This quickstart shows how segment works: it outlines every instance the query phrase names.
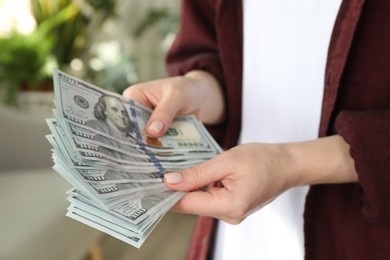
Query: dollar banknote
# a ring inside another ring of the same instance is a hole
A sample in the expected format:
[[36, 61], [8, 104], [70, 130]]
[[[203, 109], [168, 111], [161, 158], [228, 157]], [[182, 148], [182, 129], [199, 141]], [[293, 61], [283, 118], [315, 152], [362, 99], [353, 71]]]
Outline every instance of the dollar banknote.
[[203, 159], [201, 158], [207, 159], [212, 157], [207, 156], [189, 157], [178, 157], [174, 155], [168, 156], [159, 156], [151, 153], [147, 155], [143, 153], [141, 149], [130, 148], [132, 149], [124, 152], [115, 149], [111, 149], [91, 142], [87, 142], [80, 140], [76, 137], [72, 136], [68, 138], [59, 123], [54, 119], [48, 119], [47, 122], [54, 136], [62, 140], [62, 142], [67, 150], [75, 154], [78, 159], [84, 161], [98, 161], [101, 163], [105, 163], [114, 167], [123, 168], [134, 166], [147, 166], [158, 169], [165, 168], [173, 170], [178, 167], [188, 167], [199, 163]]
[[[202, 135], [203, 133], [199, 126], [200, 125], [194, 116], [180, 116], [176, 117], [165, 135], [159, 138], [151, 138], [145, 134], [145, 129], [147, 121], [150, 116], [152, 111], [133, 100], [128, 100], [117, 94], [103, 90], [57, 70], [53, 77], [55, 88], [55, 100], [58, 114], [66, 125], [70, 122], [122, 143], [129, 144], [133, 144], [141, 148], [147, 149], [154, 148], [162, 151], [171, 150], [188, 150], [192, 149], [199, 150], [214, 150], [208, 139]], [[115, 112], [106, 112], [108, 108]]]
[[71, 203], [65, 215], [108, 234], [136, 247], [140, 248], [154, 228], [170, 208], [184, 196], [186, 192], [176, 192], [168, 189], [163, 182], [164, 173], [176, 171], [199, 164], [219, 154], [222, 150], [208, 132], [204, 125], [193, 116], [176, 116], [164, 137], [152, 138], [145, 133], [145, 128], [152, 111], [133, 100], [129, 100], [115, 93], [107, 91], [56, 69], [53, 76], [55, 91], [53, 117], [46, 120], [51, 132], [46, 138], [52, 146], [53, 169], [75, 188], [68, 192], [67, 200]]
[[147, 219], [145, 219], [141, 224], [135, 225], [128, 222], [110, 213], [92, 205], [76, 199], [68, 196], [68, 200], [72, 202], [66, 215], [88, 225], [119, 239], [139, 249], [154, 228], [166, 213], [169, 208], [180, 199], [180, 195], [176, 197], [165, 203], [163, 207], [159, 209], [159, 212], [156, 212]]

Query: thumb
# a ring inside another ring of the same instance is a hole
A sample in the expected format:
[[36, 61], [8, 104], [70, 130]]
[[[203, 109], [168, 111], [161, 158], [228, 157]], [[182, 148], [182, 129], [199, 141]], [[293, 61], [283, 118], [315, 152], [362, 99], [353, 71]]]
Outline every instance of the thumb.
[[201, 164], [194, 167], [183, 170], [184, 171], [167, 173], [164, 176], [164, 182], [168, 188], [175, 190], [182, 191], [190, 191], [199, 189], [204, 187], [213, 182], [220, 180], [220, 178], [216, 172], [212, 170], [208, 162]]
[[146, 130], [149, 135], [153, 137], [159, 137], [165, 134], [165, 133], [171, 124], [174, 118], [179, 111], [178, 102], [173, 102], [167, 98], [163, 98], [158, 104], [155, 108], [152, 114], [147, 123]]

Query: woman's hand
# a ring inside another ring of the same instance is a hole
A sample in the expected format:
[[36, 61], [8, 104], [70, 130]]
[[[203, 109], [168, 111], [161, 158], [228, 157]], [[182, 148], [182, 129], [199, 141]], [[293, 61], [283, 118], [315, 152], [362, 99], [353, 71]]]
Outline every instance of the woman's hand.
[[[274, 144], [252, 143], [235, 147], [202, 164], [179, 172], [165, 174], [165, 184], [173, 190], [190, 191], [175, 205], [174, 210], [181, 212], [214, 217], [232, 224], [240, 223], [246, 216], [265, 205], [287, 189], [296, 186], [321, 183], [340, 183], [357, 181], [357, 176], [352, 159], [349, 155], [349, 145], [339, 136], [334, 136], [306, 142], [283, 144]], [[221, 181], [222, 187], [216, 187], [206, 191], [201, 188], [216, 181]]]
[[133, 99], [154, 110], [147, 124], [147, 133], [154, 137], [158, 137], [164, 134], [169, 127], [176, 115], [195, 115], [198, 119], [207, 124], [217, 124], [222, 122], [224, 118], [224, 100], [222, 90], [218, 83], [212, 75], [204, 71], [192, 71], [183, 76], [180, 76], [133, 85], [125, 90], [123, 94], [126, 98]]

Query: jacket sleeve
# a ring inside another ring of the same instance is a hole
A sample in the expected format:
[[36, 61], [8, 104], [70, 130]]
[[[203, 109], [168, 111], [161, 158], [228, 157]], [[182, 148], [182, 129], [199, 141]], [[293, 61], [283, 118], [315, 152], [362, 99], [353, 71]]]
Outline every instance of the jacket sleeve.
[[343, 137], [350, 146], [350, 153], [354, 160], [356, 169], [361, 187], [361, 196], [363, 203], [363, 213], [365, 217], [374, 222], [390, 223], [390, 205], [389, 201], [390, 197], [390, 110], [373, 110], [369, 111], [344, 111], [340, 113], [336, 119], [335, 126], [336, 132]]
[[[167, 54], [166, 61], [168, 73], [172, 76], [183, 75], [188, 72], [194, 70], [201, 70], [209, 72], [214, 76], [225, 91], [225, 85], [219, 50], [219, 44], [217, 39], [216, 26], [215, 1], [207, 0], [201, 0], [197, 1], [189, 0], [182, 1], [180, 27], [179, 31], [173, 44]], [[226, 134], [227, 130], [227, 123], [217, 125], [206, 125], [207, 129], [215, 139], [222, 147], [226, 148], [228, 139]], [[226, 99], [226, 91], [225, 96]]]
[[219, 55], [217, 38], [215, 28], [215, 8], [211, 0], [202, 0], [196, 1], [188, 0], [184, 0], [181, 7], [180, 28], [175, 40], [169, 51], [166, 59], [168, 72], [171, 75], [182, 75], [192, 70], [204, 70], [209, 72], [214, 75], [221, 84], [223, 80], [221, 64]]

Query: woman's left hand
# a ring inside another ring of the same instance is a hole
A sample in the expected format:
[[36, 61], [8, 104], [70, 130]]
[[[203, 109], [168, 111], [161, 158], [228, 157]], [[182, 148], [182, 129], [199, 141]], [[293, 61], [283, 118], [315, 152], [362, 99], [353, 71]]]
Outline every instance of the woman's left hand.
[[[338, 135], [305, 142], [285, 144], [273, 144], [251, 143], [235, 147], [197, 166], [178, 172], [165, 174], [165, 184], [171, 189], [181, 191], [190, 191], [177, 203], [173, 209], [179, 212], [213, 217], [232, 224], [238, 224], [247, 216], [268, 203], [287, 189], [297, 186], [320, 183], [340, 183], [357, 181], [357, 176], [352, 159], [349, 154], [349, 145]], [[201, 188], [218, 181], [222, 182], [222, 187], [216, 187], [206, 190]]]
[[[170, 173], [165, 175], [165, 184], [172, 189], [186, 191], [190, 191], [173, 209], [180, 212], [214, 217], [229, 223], [234, 224], [241, 222], [247, 215], [266, 204], [290, 186], [287, 176], [291, 175], [291, 162], [286, 154], [279, 150], [279, 147], [271, 145], [257, 143], [253, 143], [235, 147], [200, 165], [175, 173]], [[216, 187], [206, 191], [201, 188], [216, 181], [221, 181], [222, 187]], [[286, 165], [278, 165], [278, 161], [284, 161]], [[282, 160], [280, 156], [286, 156]]]

